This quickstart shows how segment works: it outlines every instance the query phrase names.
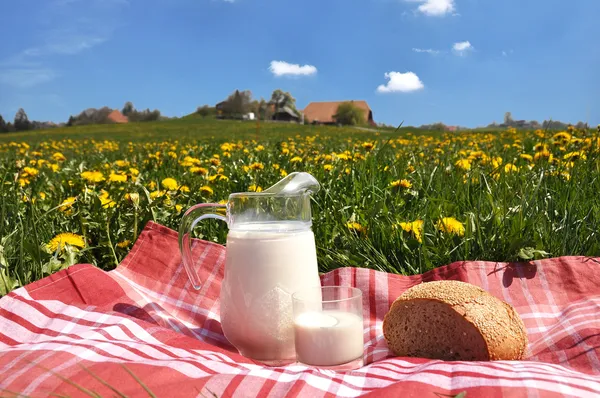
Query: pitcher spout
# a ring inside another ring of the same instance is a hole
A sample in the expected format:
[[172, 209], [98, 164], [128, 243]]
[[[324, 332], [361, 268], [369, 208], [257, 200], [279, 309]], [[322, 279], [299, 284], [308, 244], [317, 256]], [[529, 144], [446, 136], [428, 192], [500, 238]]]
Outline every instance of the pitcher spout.
[[290, 195], [302, 193], [316, 194], [320, 189], [320, 184], [311, 174], [304, 172], [293, 172], [288, 175], [272, 186], [264, 191], [265, 193], [279, 195]]

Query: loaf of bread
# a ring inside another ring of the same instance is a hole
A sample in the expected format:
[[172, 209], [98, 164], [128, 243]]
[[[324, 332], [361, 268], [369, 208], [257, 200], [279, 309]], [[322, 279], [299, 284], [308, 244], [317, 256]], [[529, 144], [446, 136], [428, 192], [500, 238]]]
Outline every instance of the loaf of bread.
[[479, 361], [496, 360], [519, 360], [524, 358], [528, 340], [523, 322], [513, 307], [474, 285], [457, 281], [437, 281], [417, 285], [404, 292], [392, 305], [383, 322], [383, 333], [389, 348], [395, 355], [447, 360]]

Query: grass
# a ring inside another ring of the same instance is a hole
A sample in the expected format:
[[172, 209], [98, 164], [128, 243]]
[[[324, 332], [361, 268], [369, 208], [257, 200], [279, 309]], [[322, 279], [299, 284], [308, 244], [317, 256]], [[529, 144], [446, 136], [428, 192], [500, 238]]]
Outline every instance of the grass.
[[[212, 119], [186, 118], [173, 121], [119, 125], [83, 126], [0, 136], [0, 295], [78, 262], [89, 262], [109, 271], [124, 258], [147, 221], [153, 220], [177, 230], [183, 211], [195, 203], [225, 201], [229, 193], [265, 188], [277, 182], [286, 172], [310, 171], [324, 187], [313, 199], [313, 227], [316, 237], [321, 272], [344, 266], [368, 267], [392, 273], [415, 274], [458, 260], [510, 261], [561, 255], [600, 256], [600, 206], [596, 198], [600, 188], [600, 143], [597, 131], [546, 132], [542, 131], [466, 132], [447, 134], [384, 129], [376, 133], [347, 128], [304, 126], [289, 124], [221, 121]], [[197, 228], [198, 237], [224, 243], [226, 235], [225, 227], [215, 222]], [[46, 245], [58, 234], [67, 232], [83, 237], [84, 245], [68, 240], [53, 251]], [[102, 181], [95, 182], [85, 171], [101, 172]]]

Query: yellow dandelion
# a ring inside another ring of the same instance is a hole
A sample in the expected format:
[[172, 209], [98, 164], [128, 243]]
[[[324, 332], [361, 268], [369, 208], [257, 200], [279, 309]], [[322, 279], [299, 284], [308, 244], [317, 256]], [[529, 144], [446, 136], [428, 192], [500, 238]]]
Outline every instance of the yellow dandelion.
[[283, 177], [286, 177], [288, 174], [285, 170], [281, 169], [280, 171], [280, 175]]
[[253, 163], [248, 167], [252, 170], [262, 170], [264, 169], [264, 165], [261, 163], [255, 162], [257, 163]]
[[209, 186], [205, 186], [207, 185], [200, 187], [200, 191], [203, 195], [210, 196], [214, 193], [213, 189]]
[[297, 156], [296, 156], [291, 159], [290, 158], [290, 162], [294, 163], [301, 162], [304, 160], [301, 157]]
[[346, 225], [349, 230], [354, 232], [361, 233], [365, 232], [366, 231], [366, 227], [362, 226], [360, 223], [356, 222], [348, 222]]
[[65, 212], [72, 208], [73, 204], [76, 202], [77, 198], [75, 197], [67, 197], [59, 206], [59, 210]]
[[116, 245], [118, 248], [125, 249], [131, 244], [131, 241], [129, 240], [125, 240], [123, 241], [116, 244], [118, 245]]
[[412, 187], [412, 183], [408, 180], [407, 179], [403, 179], [401, 180], [397, 180], [392, 182], [391, 185], [392, 188], [398, 188], [403, 187], [401, 188], [409, 189]]
[[24, 167], [22, 170], [23, 176], [32, 178], [37, 176], [39, 174], [39, 170], [35, 168], [31, 167]]
[[509, 163], [505, 165], [504, 169], [505, 173], [518, 172], [519, 170], [519, 168], [513, 164]]
[[255, 147], [255, 151], [262, 151], [266, 148], [262, 145], [259, 145]]
[[39, 194], [38, 195], [41, 200], [45, 200], [46, 196], [47, 196], [45, 192], [39, 192]]
[[123, 160], [116, 160], [114, 163], [117, 167], [122, 168], [129, 167], [130, 163], [129, 161]]
[[201, 175], [207, 175], [208, 173], [208, 169], [201, 167], [194, 166], [189, 169], [191, 173]]
[[587, 157], [583, 151], [579, 151], [581, 152], [571, 152], [564, 155], [563, 158], [565, 160], [573, 161], [581, 159], [581, 160], [585, 160], [588, 158]]
[[445, 217], [438, 221], [437, 228], [442, 232], [452, 235], [464, 236], [465, 228], [463, 224], [459, 221], [452, 217]]
[[164, 189], [171, 190], [177, 190], [178, 188], [178, 184], [176, 180], [172, 178], [166, 178], [162, 180], [161, 185]]
[[66, 161], [66, 157], [61, 153], [59, 152], [55, 152], [52, 156], [52, 158], [56, 161]]
[[531, 162], [533, 161], [533, 156], [532, 156], [528, 154], [520, 154], [519, 156], [520, 158], [528, 161]]
[[139, 170], [135, 168], [129, 168], [129, 171], [132, 176], [135, 177], [139, 175]]
[[98, 171], [86, 171], [81, 173], [81, 177], [87, 181], [89, 183], [97, 183], [101, 182], [105, 180], [105, 178], [102, 172]]
[[412, 222], [401, 222], [398, 226], [406, 232], [411, 233], [412, 233], [417, 241], [422, 244], [423, 229], [424, 221], [422, 220], [416, 220]]
[[365, 150], [370, 151], [374, 148], [375, 144], [372, 142], [364, 142], [363, 141], [362, 146]]
[[255, 184], [251, 184], [248, 189], [250, 193], [251, 192], [262, 192], [263, 190], [263, 188]]
[[155, 199], [161, 197], [165, 195], [165, 191], [157, 190], [150, 193], [150, 199], [154, 200]]
[[471, 168], [471, 160], [467, 159], [459, 159], [454, 165], [466, 171], [470, 170]]
[[179, 191], [184, 193], [188, 193], [190, 192], [190, 188], [187, 186], [185, 185], [183, 185], [179, 187]]
[[111, 173], [109, 176], [109, 181], [112, 182], [126, 182], [127, 180], [127, 176], [126, 174], [118, 173], [111, 172]]
[[47, 248], [52, 252], [62, 251], [67, 245], [72, 247], [81, 248], [85, 247], [85, 242], [83, 237], [79, 235], [72, 233], [62, 233], [57, 235], [47, 244]]
[[125, 200], [129, 201], [133, 204], [137, 206], [139, 203], [139, 194], [135, 192], [131, 192], [133, 193], [126, 193], [124, 197]]
[[214, 157], [210, 159], [211, 164], [215, 166], [219, 166], [221, 162], [220, 159], [216, 158], [214, 158]]
[[325, 164], [323, 167], [325, 171], [331, 171], [333, 169], [333, 165], [329, 164]]
[[537, 152], [534, 156], [534, 161], [537, 161], [541, 159], [546, 159], [551, 162], [553, 158], [553, 156], [549, 151], [545, 150], [546, 151]]
[[150, 191], [154, 191], [156, 189], [156, 185], [158, 185], [153, 181], [151, 181], [147, 186]]

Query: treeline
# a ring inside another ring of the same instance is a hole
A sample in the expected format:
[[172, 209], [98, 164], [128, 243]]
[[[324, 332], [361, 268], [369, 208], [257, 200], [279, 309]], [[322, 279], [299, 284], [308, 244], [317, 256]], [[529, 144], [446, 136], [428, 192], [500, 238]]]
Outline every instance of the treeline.
[[21, 107], [15, 115], [13, 122], [6, 122], [0, 114], [0, 133], [4, 133], [24, 131], [30, 130], [41, 129], [45, 129], [49, 128], [58, 127], [58, 125], [54, 123], [50, 122], [30, 121], [25, 111]]
[[254, 99], [251, 90], [236, 90], [224, 100], [214, 106], [206, 105], [197, 108], [196, 113], [203, 117], [216, 117], [226, 119], [242, 119], [247, 118], [249, 114], [253, 114], [257, 118], [264, 120], [271, 120], [278, 114], [285, 111], [300, 119], [301, 114], [296, 107], [296, 99], [289, 93], [278, 89], [273, 91], [270, 100], [265, 100], [264, 98]]
[[[114, 110], [108, 107], [103, 107], [98, 109], [92, 108], [86, 109], [78, 115], [70, 117], [66, 125], [71, 126], [94, 124], [106, 124], [124, 122], [138, 122], [155, 121], [161, 119], [161, 114], [159, 110], [155, 110], [151, 111], [148, 109], [141, 111], [136, 110], [132, 102], [126, 102], [119, 114], [113, 115]], [[121, 120], [121, 115], [127, 118]]]

